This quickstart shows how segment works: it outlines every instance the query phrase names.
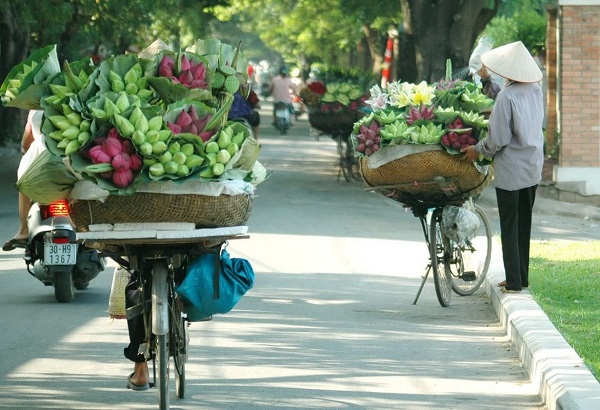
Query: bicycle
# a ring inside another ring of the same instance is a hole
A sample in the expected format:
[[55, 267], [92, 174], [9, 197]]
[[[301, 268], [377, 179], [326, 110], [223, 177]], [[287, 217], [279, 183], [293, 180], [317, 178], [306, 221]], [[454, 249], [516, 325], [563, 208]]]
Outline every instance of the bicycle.
[[200, 237], [184, 237], [170, 238], [167, 233], [161, 238], [148, 238], [147, 231], [120, 232], [112, 238], [110, 232], [92, 232], [78, 233], [78, 238], [83, 239], [86, 246], [99, 249], [102, 255], [109, 257], [130, 271], [139, 273], [140, 300], [138, 304], [127, 309], [127, 319], [142, 315], [146, 334], [144, 352], [145, 359], [153, 361], [154, 386], [158, 388], [159, 410], [169, 410], [169, 376], [170, 358], [173, 358], [176, 397], [182, 400], [185, 396], [185, 364], [187, 360], [189, 340], [188, 327], [190, 322], [183, 310], [183, 304], [175, 290], [185, 276], [185, 268], [189, 258], [208, 252], [220, 252], [223, 245], [230, 239], [246, 239], [245, 227], [226, 228], [231, 234], [210, 236], [210, 229], [200, 230], [207, 233]]
[[[492, 240], [490, 223], [484, 211], [479, 205], [475, 204], [472, 197], [466, 192], [458, 191], [451, 178], [436, 177], [431, 181], [418, 182], [420, 186], [437, 186], [442, 194], [433, 200], [424, 200], [418, 195], [402, 192], [402, 187], [413, 186], [418, 183], [373, 187], [367, 189], [383, 192], [386, 196], [401, 203], [412, 210], [413, 215], [419, 218], [429, 253], [429, 262], [412, 305], [416, 304], [431, 271], [433, 275], [437, 299], [441, 306], [445, 307], [449, 306], [453, 292], [461, 296], [469, 296], [476, 292], [481, 286], [487, 274], [491, 258]], [[477, 230], [473, 235], [462, 242], [457, 242], [444, 233], [444, 223], [443, 218], [444, 210], [450, 206], [466, 206], [478, 219]]]

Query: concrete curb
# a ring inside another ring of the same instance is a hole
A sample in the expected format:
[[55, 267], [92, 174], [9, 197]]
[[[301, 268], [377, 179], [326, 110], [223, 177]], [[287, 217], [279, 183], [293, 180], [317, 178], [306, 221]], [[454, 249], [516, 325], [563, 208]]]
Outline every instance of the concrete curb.
[[494, 252], [486, 280], [483, 285], [486, 293], [490, 298], [499, 320], [510, 339], [514, 344], [520, 359], [527, 370], [531, 380], [538, 390], [538, 394], [549, 410], [581, 410], [600, 409], [600, 384], [576, 353], [559, 332], [533, 298], [531, 294], [526, 290], [519, 294], [502, 294], [496, 284], [505, 278], [501, 256]]

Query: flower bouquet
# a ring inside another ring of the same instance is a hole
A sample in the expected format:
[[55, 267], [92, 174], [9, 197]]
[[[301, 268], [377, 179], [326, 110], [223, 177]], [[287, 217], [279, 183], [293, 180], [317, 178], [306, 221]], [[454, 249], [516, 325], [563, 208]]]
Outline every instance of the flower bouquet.
[[363, 179], [371, 186], [399, 185], [408, 184], [397, 189], [431, 198], [431, 187], [423, 186], [439, 176], [452, 179], [461, 194], [474, 195], [482, 190], [489, 181], [491, 159], [481, 156], [474, 166], [461, 160], [460, 150], [465, 146], [473, 145], [486, 136], [488, 121], [480, 112], [493, 106], [493, 101], [482, 94], [480, 87], [466, 81], [451, 81], [451, 67], [448, 61], [446, 79], [434, 84], [422, 83], [393, 82], [383, 91], [378, 85], [371, 88], [370, 97], [366, 102], [373, 111], [355, 123], [351, 138], [355, 154], [359, 159]]
[[[174, 52], [159, 40], [140, 53], [113, 56], [96, 66], [87, 60], [64, 64], [62, 71], [56, 63], [56, 49], [53, 45], [37, 51], [11, 71], [0, 88], [3, 105], [27, 109], [43, 109], [41, 128], [48, 152], [75, 177], [71, 191], [61, 187], [62, 196], [66, 192], [75, 203], [98, 199], [106, 202], [123, 195], [125, 202], [135, 202], [133, 194], [151, 191], [178, 193], [178, 189], [188, 194], [219, 196], [223, 192], [243, 195], [248, 210], [248, 199], [255, 185], [264, 179], [265, 171], [257, 160], [260, 144], [256, 143], [249, 128], [239, 123], [226, 120], [235, 92], [248, 93], [246, 62], [239, 49], [214, 39], [200, 40], [184, 51]], [[35, 181], [35, 175], [28, 174], [28, 181]], [[227, 188], [234, 185], [241, 188], [232, 190]]]
[[326, 85], [322, 82], [316, 81], [309, 84], [298, 92], [300, 97], [307, 106], [309, 115], [309, 122], [312, 127], [323, 133], [331, 136], [335, 139], [341, 137], [348, 138], [352, 130], [352, 128], [355, 122], [364, 115], [365, 103], [367, 97], [360, 86], [347, 82], [330, 83]]

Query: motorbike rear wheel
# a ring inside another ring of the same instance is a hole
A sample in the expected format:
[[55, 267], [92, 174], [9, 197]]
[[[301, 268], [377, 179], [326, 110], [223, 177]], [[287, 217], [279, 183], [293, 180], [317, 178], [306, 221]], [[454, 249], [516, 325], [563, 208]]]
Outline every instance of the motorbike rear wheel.
[[54, 284], [55, 296], [56, 300], [60, 303], [67, 303], [73, 301], [75, 296], [75, 288], [73, 280], [71, 271], [58, 271], [54, 273]]

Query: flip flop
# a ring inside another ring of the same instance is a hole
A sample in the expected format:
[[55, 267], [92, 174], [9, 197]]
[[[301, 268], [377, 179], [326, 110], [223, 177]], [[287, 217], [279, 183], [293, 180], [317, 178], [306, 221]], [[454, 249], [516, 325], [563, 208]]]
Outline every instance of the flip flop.
[[145, 383], [147, 384], [140, 386], [135, 384], [131, 381], [131, 377], [135, 374], [133, 373], [131, 373], [128, 378], [127, 384], [127, 388], [136, 391], [145, 391], [149, 389], [150, 387], [150, 383]]
[[3, 251], [9, 251], [13, 250], [17, 248], [22, 248], [26, 247], [27, 243], [27, 238], [13, 238], [5, 242], [2, 248]]

